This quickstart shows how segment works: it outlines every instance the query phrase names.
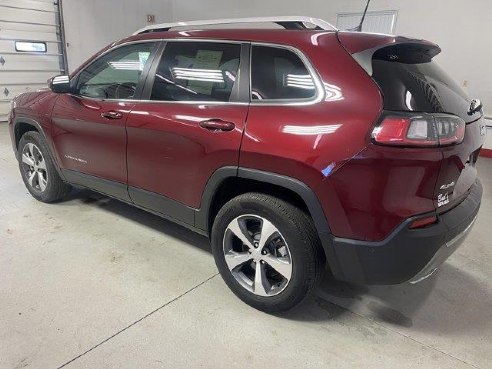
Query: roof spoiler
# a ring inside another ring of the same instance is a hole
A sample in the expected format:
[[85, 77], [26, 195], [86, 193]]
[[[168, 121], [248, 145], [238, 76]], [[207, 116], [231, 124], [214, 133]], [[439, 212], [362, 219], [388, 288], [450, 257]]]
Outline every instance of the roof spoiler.
[[408, 63], [424, 63], [429, 62], [437, 55], [441, 52], [441, 48], [436, 44], [425, 40], [414, 39], [398, 36], [379, 34], [344, 32], [338, 32], [338, 37], [339, 41], [365, 71], [371, 76], [373, 72], [372, 67], [372, 62], [373, 58], [397, 62]]

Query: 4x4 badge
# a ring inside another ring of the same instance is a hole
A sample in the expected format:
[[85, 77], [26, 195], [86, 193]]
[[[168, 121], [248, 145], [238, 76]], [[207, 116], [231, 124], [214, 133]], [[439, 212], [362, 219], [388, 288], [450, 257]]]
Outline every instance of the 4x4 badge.
[[481, 100], [477, 99], [473, 99], [471, 102], [468, 112], [468, 115], [472, 115], [482, 109], [482, 104]]

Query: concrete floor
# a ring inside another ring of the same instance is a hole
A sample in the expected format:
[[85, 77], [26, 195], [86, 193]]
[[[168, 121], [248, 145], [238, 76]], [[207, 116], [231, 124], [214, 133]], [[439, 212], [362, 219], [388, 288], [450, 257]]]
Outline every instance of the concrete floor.
[[454, 254], [435, 277], [420, 284], [369, 288], [333, 282], [327, 277], [319, 290], [297, 309], [281, 316], [266, 315], [245, 305], [230, 292], [218, 275], [206, 239], [171, 223], [119, 202], [85, 191], [77, 192], [64, 202], [52, 205], [39, 203], [30, 196], [22, 183], [11, 148], [6, 124], [1, 124], [0, 132], [0, 368], [181, 368], [249, 368], [254, 367], [289, 368], [312, 367], [349, 368], [492, 368], [492, 223], [492, 160], [481, 158], [479, 168], [485, 191], [480, 216], [465, 245]]

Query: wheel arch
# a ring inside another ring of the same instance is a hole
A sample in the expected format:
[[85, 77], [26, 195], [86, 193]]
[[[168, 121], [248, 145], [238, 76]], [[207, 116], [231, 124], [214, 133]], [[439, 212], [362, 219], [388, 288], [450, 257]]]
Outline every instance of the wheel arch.
[[[195, 212], [195, 227], [209, 234], [215, 216], [223, 205], [232, 198], [245, 192], [258, 191], [262, 192], [266, 189], [268, 194], [279, 197], [300, 207], [312, 218], [323, 248], [327, 264], [334, 274], [340, 270], [333, 247], [331, 231], [326, 217], [319, 201], [313, 190], [308, 186], [297, 179], [275, 173], [267, 172], [255, 169], [231, 167], [219, 168], [210, 178], [203, 193], [200, 209]], [[237, 185], [232, 191], [227, 192], [230, 184]], [[221, 197], [224, 193], [226, 188], [225, 197]], [[286, 198], [286, 194], [291, 196]]]
[[[219, 211], [213, 206], [221, 205], [230, 199], [228, 197], [234, 195], [233, 197], [245, 192], [249, 192], [263, 188], [267, 190], [276, 189], [280, 189], [282, 193], [276, 194], [280, 197], [285, 197], [286, 193], [294, 196], [290, 199], [286, 199], [307, 211], [312, 218], [319, 233], [320, 232], [331, 232], [322, 208], [317, 198], [312, 189], [302, 182], [296, 179], [275, 173], [267, 172], [248, 168], [224, 167], [219, 169], [212, 175], [207, 184], [202, 196], [201, 206], [195, 221], [196, 226], [205, 230], [209, 230], [211, 225], [211, 218]], [[227, 185], [232, 183], [239, 187], [230, 191]], [[227, 195], [225, 200], [218, 197], [225, 191]]]
[[[269, 193], [274, 196], [282, 197], [290, 202], [303, 208], [312, 218], [317, 231], [323, 245], [324, 250], [328, 260], [335, 260], [331, 239], [331, 231], [326, 217], [319, 201], [313, 190], [308, 186], [297, 179], [275, 173], [267, 172], [250, 168], [234, 167], [221, 167], [213, 173], [208, 182], [202, 195], [201, 208], [195, 212], [195, 227], [202, 230], [208, 234], [211, 228], [214, 218], [221, 206], [231, 198], [243, 193], [253, 191], [258, 191], [258, 187], [247, 187], [251, 185], [261, 186], [260, 191], [263, 189], [279, 189], [281, 192]], [[219, 198], [223, 193], [224, 188], [231, 183], [239, 186], [234, 190], [227, 193], [225, 198]], [[286, 194], [292, 194], [293, 197], [286, 199]], [[330, 267], [337, 267], [334, 265], [330, 262]]]
[[37, 132], [43, 135], [46, 140], [44, 132], [40, 124], [33, 119], [25, 118], [17, 118], [14, 122], [14, 138], [15, 148], [17, 151], [20, 140], [24, 134], [28, 132], [33, 131]]
[[28, 132], [36, 132], [40, 134], [44, 139], [49, 152], [49, 154], [60, 177], [64, 180], [65, 179], [53, 151], [50, 140], [48, 140], [47, 136], [43, 128], [40, 123], [35, 120], [31, 118], [21, 117], [17, 117], [13, 122], [13, 129], [15, 150], [17, 153], [18, 149], [19, 143], [23, 135]]

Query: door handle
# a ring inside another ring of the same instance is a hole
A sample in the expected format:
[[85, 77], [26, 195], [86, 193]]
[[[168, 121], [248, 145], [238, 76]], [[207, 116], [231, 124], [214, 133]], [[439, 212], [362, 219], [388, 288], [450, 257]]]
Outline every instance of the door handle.
[[120, 119], [124, 116], [123, 115], [121, 112], [113, 111], [107, 111], [109, 112], [105, 112], [101, 113], [101, 117], [108, 119]]
[[235, 124], [231, 122], [227, 121], [224, 121], [220, 119], [209, 119], [211, 120], [206, 120], [199, 123], [200, 127], [213, 131], [231, 131], [235, 128]]

